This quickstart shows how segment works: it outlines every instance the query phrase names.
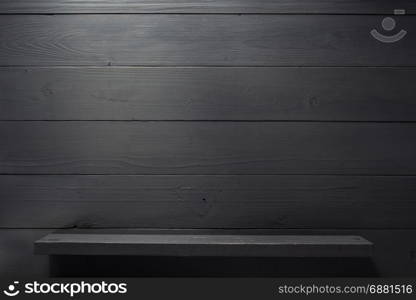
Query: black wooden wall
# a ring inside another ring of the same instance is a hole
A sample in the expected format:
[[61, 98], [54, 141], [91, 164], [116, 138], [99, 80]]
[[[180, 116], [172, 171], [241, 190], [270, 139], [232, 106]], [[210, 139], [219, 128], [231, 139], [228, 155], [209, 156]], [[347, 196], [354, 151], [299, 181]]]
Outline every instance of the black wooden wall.
[[[47, 259], [32, 255], [32, 241], [56, 228], [89, 227], [290, 229], [294, 232], [327, 232], [360, 234], [376, 243], [375, 260], [382, 276], [416, 275], [416, 97], [416, 2], [412, 0], [210, 0], [114, 0], [1, 0], [0, 7], [0, 273], [6, 275], [34, 275], [47, 275]], [[370, 32], [374, 27], [382, 32], [381, 21], [396, 8], [406, 9], [406, 16], [396, 16], [397, 29], [407, 29], [408, 35], [398, 43], [384, 44], [372, 38]]]

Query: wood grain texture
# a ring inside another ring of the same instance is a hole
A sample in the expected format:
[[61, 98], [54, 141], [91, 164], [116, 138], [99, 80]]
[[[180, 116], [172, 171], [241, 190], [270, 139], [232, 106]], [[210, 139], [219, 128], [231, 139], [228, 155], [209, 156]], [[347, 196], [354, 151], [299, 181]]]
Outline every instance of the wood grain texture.
[[[73, 276], [87, 273], [91, 276], [98, 276], [104, 274], [108, 276], [144, 276], [148, 275], [165, 277], [174, 276], [188, 277], [192, 276], [206, 276], [237, 277], [303, 277], [306, 273], [310, 277], [321, 277], [328, 274], [333, 277], [346, 276], [352, 277], [362, 275], [369, 277], [390, 276], [401, 276], [415, 274], [415, 265], [413, 252], [415, 241], [411, 237], [414, 231], [408, 230], [357, 230], [353, 231], [356, 235], [358, 231], [364, 236], [375, 243], [372, 260], [368, 260], [361, 258], [339, 259], [283, 258], [212, 258], [208, 259], [184, 257], [180, 258], [158, 257], [106, 256], [61, 256], [61, 259], [55, 259], [60, 256], [54, 256], [54, 262], [61, 262], [60, 276]], [[283, 230], [270, 230], [271, 234], [316, 234], [348, 234], [351, 230]], [[253, 230], [257, 234], [264, 234], [262, 230]], [[84, 266], [83, 271], [79, 268], [74, 268], [73, 266]]]
[[124, 0], [120, 1], [100, 0], [89, 0], [85, 1], [69, 0], [2, 0], [0, 3], [0, 13], [268, 13], [278, 13], [345, 14], [390, 14], [394, 9], [398, 8], [407, 9], [408, 14], [416, 12], [416, 6], [413, 0], [380, 0], [376, 1], [366, 0], [316, 0], [312, 1], [308, 0], [217, 0], [213, 1], [201, 0]]
[[416, 87], [410, 79], [416, 77], [416, 69], [406, 68], [149, 68], [116, 67], [74, 68], [6, 68], [0, 68], [0, 120], [222, 120], [361, 121], [416, 121], [416, 103], [414, 99]]
[[[312, 234], [349, 235], [361, 235], [374, 243], [373, 258], [380, 276], [399, 277], [414, 277], [416, 274], [416, 261], [415, 257], [416, 245], [416, 241], [414, 238], [416, 230], [294, 230], [287, 229], [283, 230], [251, 230], [247, 231], [237, 230], [215, 230], [215, 233], [224, 232], [224, 234]], [[0, 278], [4, 279], [13, 280], [17, 278], [44, 278], [48, 276], [49, 272], [49, 263], [46, 256], [38, 255], [34, 255], [33, 250], [33, 244], [35, 240], [51, 232], [53, 230], [43, 229], [0, 229]], [[214, 233], [214, 232], [199, 230], [191, 233]], [[155, 261], [148, 258], [148, 264], [156, 263]], [[151, 231], [159, 234], [166, 231]], [[93, 233], [99, 233], [101, 230], [93, 230]], [[138, 276], [143, 269], [139, 268]]]
[[79, 230], [62, 233], [51, 233], [35, 242], [35, 253], [45, 255], [125, 255], [190, 257], [195, 256], [246, 257], [371, 257], [373, 244], [360, 236], [328, 235], [234, 235], [170, 234], [127, 234], [122, 230], [115, 234], [95, 234], [83, 233]]
[[2, 175], [0, 182], [0, 227], [19, 228], [59, 228], [68, 227], [97, 228], [108, 227], [183, 228], [387, 228], [416, 228], [414, 213], [416, 209], [416, 177], [383, 176], [205, 176], [46, 176]]
[[394, 44], [384, 44], [374, 39], [370, 34], [371, 29], [381, 27], [382, 16], [283, 15], [156, 15], [27, 15], [23, 16], [13, 15], [3, 16], [0, 20], [0, 66], [47, 65], [87, 65], [198, 66], [387, 66], [416, 66], [416, 56], [409, 50], [416, 47], [416, 36], [411, 32], [416, 26], [416, 18], [412, 16], [403, 16], [398, 18], [398, 27], [406, 29], [410, 32], [403, 40]]
[[416, 174], [415, 140], [416, 124], [412, 123], [285, 123], [263, 122], [75, 122], [13, 122], [1, 121], [0, 126], [0, 139], [3, 143], [0, 148], [0, 173], [5, 174], [49, 174], [241, 174], [379, 174], [412, 175]]

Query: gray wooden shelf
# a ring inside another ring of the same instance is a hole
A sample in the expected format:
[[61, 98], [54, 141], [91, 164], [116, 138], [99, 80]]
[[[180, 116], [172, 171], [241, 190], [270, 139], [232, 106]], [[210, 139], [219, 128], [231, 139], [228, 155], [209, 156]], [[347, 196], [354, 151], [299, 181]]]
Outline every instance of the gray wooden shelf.
[[342, 235], [247, 235], [213, 234], [156, 234], [136, 233], [129, 231], [91, 233], [89, 230], [84, 233], [80, 230], [65, 230], [48, 235], [35, 242], [35, 253], [46, 255], [129, 255], [152, 256], [212, 256], [235, 257], [370, 257], [372, 252], [372, 243], [360, 236]]

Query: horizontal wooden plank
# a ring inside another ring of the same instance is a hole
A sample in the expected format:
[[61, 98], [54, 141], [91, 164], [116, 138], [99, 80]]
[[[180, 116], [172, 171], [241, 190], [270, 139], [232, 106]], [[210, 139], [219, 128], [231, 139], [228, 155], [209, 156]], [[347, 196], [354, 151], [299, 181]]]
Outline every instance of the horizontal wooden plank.
[[[207, 234], [223, 232], [225, 234], [316, 234], [321, 235], [325, 234], [334, 235], [360, 235], [374, 243], [372, 259], [380, 276], [390, 276], [411, 277], [416, 275], [416, 266], [415, 253], [416, 247], [415, 230], [286, 230], [235, 230], [209, 231], [203, 230], [191, 231], [192, 234], [201, 233]], [[49, 264], [47, 257], [33, 254], [33, 242], [52, 231], [47, 229], [0, 229], [0, 278], [11, 280], [18, 278], [43, 278], [48, 276]], [[150, 269], [158, 265], [159, 259], [145, 257], [141, 266], [135, 270], [135, 276], [142, 276], [147, 271], [145, 265]], [[277, 275], [283, 273], [284, 266], [273, 261], [259, 262], [255, 265], [262, 263], [263, 268], [260, 274], [269, 275], [267, 266], [271, 265]], [[302, 264], [284, 264], [292, 273], [297, 272], [305, 275], [306, 268], [304, 260]], [[171, 230], [143, 230], [139, 232], [164, 233], [172, 233]], [[93, 268], [91, 264], [77, 265], [79, 274], [83, 267], [89, 271]], [[171, 275], [175, 275], [175, 271], [182, 273], [177, 269], [170, 269]], [[101, 230], [91, 230], [92, 233], [99, 233]], [[162, 265], [159, 269], [164, 269], [167, 265]], [[124, 262], [131, 263], [126, 257]], [[228, 265], [232, 270], [237, 267]], [[61, 272], [69, 271], [61, 268]], [[251, 269], [259, 271], [259, 267]], [[127, 263], [122, 269], [127, 269]], [[219, 261], [216, 266], [221, 263], [225, 261]], [[164, 273], [158, 272], [159, 276]]]
[[360, 236], [306, 235], [215, 235], [165, 234], [127, 234], [122, 230], [116, 234], [95, 234], [83, 233], [79, 230], [62, 233], [51, 233], [35, 242], [35, 254], [52, 255], [130, 255], [153, 256], [212, 256], [235, 257], [371, 257], [373, 244]]
[[[326, 275], [334, 277], [345, 276], [402, 276], [406, 274], [415, 275], [415, 267], [413, 251], [415, 242], [411, 237], [414, 232], [410, 230], [359, 230], [353, 231], [354, 235], [358, 232], [374, 242], [372, 259], [360, 258], [308, 258], [257, 258], [251, 257], [235, 258], [229, 257], [225, 258], [217, 257], [163, 257], [111, 256], [53, 256], [53, 263], [59, 265], [57, 276], [99, 276], [105, 274], [109, 276], [155, 276], [170, 277], [175, 276], [188, 277], [192, 276], [251, 277], [279, 277], [283, 276], [300, 277], [306, 276], [311, 277], [321, 277]], [[305, 231], [293, 230], [254, 230], [245, 234], [284, 234], [347, 234], [352, 231], [334, 230]], [[215, 230], [219, 234], [225, 230]], [[232, 231], [238, 233], [242, 231]]]
[[30, 228], [97, 227], [196, 228], [416, 228], [416, 221], [414, 217], [416, 209], [416, 177], [384, 176], [204, 176], [57, 176], [2, 175], [0, 179], [0, 227]]
[[339, 0], [335, 1], [325, 0], [251, 0], [217, 0], [213, 1], [199, 0], [127, 0], [119, 1], [97, 0], [77, 1], [79, 0], [2, 0], [0, 3], [0, 13], [297, 13], [354, 14], [385, 14], [392, 13], [394, 9], [399, 8], [406, 9], [408, 13], [414, 13], [416, 10], [416, 6], [413, 0], [379, 0], [376, 2], [369, 0]]
[[416, 87], [410, 79], [416, 77], [416, 69], [406, 68], [204, 68], [91, 67], [73, 68], [60, 67], [54, 68], [6, 68], [0, 68], [0, 120], [264, 120], [363, 121], [416, 121], [416, 103], [414, 99]]
[[0, 173], [5, 174], [204, 174], [379, 174], [412, 175], [416, 174], [415, 140], [416, 124], [411, 123], [295, 123], [257, 122], [113, 122], [109, 121], [97, 122], [80, 121], [68, 122], [15, 122], [1, 121], [0, 126], [0, 140], [4, 142], [0, 148]]
[[[416, 37], [410, 33], [399, 42], [391, 44], [384, 44], [371, 37], [370, 31], [375, 28], [381, 31], [382, 16], [312, 15], [173, 15], [156, 14], [158, 15], [28, 15], [23, 16], [13, 15], [3, 16], [0, 20], [0, 66], [47, 65], [105, 65], [180, 66], [311, 66], [416, 66], [416, 57], [409, 49], [416, 48]], [[397, 21], [397, 29], [409, 30], [416, 27], [416, 16], [401, 16]]]

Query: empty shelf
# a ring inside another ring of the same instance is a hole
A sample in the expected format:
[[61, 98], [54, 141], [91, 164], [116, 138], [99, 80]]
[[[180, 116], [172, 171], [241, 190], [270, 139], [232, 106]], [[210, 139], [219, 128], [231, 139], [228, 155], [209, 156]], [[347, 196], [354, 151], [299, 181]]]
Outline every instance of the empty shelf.
[[129, 255], [152, 256], [212, 256], [235, 257], [370, 257], [372, 250], [372, 243], [359, 236], [329, 235], [240, 235], [218, 234], [136, 234], [130, 231], [92, 233], [87, 230], [85, 234], [80, 230], [66, 230], [50, 234], [35, 242], [35, 253], [46, 255]]

